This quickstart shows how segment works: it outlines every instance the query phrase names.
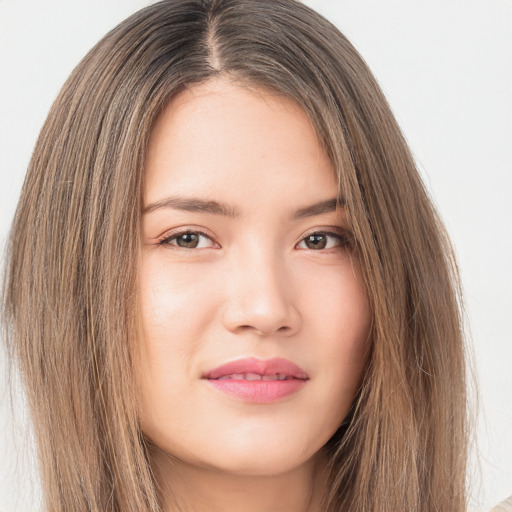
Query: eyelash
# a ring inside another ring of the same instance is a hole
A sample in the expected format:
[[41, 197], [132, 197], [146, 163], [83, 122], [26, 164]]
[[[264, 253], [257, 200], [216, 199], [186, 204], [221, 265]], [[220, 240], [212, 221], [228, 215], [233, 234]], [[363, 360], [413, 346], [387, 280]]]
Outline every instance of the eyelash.
[[175, 240], [179, 237], [189, 234], [195, 235], [199, 235], [199, 237], [203, 237], [208, 239], [214, 242], [211, 236], [199, 230], [185, 229], [185, 230], [172, 233], [171, 235], [165, 237], [159, 241], [157, 245], [162, 246], [170, 246], [176, 249], [182, 250], [186, 250], [188, 249], [193, 250], [197, 248], [191, 248], [181, 247], [175, 244], [172, 244], [171, 241]]
[[[297, 243], [295, 247], [305, 242], [309, 237], [316, 236], [326, 236], [336, 239], [337, 243], [334, 247], [315, 249], [306, 248], [302, 250], [309, 250], [315, 252], [323, 252], [335, 250], [347, 250], [353, 246], [353, 237], [349, 232], [342, 233], [326, 230], [320, 230], [311, 232], [306, 235]], [[158, 241], [157, 245], [164, 247], [171, 247], [178, 250], [194, 250], [198, 247], [181, 247], [171, 242], [175, 240], [179, 237], [188, 234], [195, 235], [209, 239], [213, 243], [215, 243], [211, 236], [200, 230], [186, 229], [181, 231], [175, 232], [170, 235], [164, 237]]]

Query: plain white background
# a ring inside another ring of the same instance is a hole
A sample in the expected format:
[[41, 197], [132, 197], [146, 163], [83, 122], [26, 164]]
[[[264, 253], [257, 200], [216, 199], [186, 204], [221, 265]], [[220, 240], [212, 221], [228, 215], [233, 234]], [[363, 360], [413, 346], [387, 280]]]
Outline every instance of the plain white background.
[[[473, 510], [485, 510], [512, 493], [512, 201], [512, 2], [508, 0], [438, 0], [420, 1], [308, 0], [309, 4], [335, 23], [356, 46], [375, 73], [410, 144], [428, 188], [445, 221], [457, 251], [464, 284], [472, 342], [480, 390], [479, 418], [476, 430], [478, 441], [470, 471]], [[128, 15], [151, 2], [147, 0], [100, 0], [76, 1], [0, 0], [0, 241], [3, 247], [35, 139], [53, 100], [71, 70], [99, 38]], [[26, 438], [25, 413], [19, 398], [13, 415], [4, 378], [0, 379], [0, 510], [4, 512], [34, 512], [40, 509], [37, 481], [32, 468], [35, 456]]]

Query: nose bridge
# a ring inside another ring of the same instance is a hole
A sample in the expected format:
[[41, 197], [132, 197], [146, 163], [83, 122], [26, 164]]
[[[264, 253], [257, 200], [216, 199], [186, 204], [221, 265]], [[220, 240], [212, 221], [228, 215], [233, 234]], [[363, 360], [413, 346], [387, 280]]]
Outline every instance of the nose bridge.
[[292, 274], [286, 263], [286, 256], [270, 244], [255, 243], [253, 239], [252, 243], [246, 244], [234, 254], [231, 263], [232, 267], [227, 288], [230, 295], [225, 316], [226, 327], [232, 331], [249, 330], [265, 335], [276, 333], [285, 334], [291, 334], [297, 330], [300, 324], [300, 315], [293, 301], [293, 291]]

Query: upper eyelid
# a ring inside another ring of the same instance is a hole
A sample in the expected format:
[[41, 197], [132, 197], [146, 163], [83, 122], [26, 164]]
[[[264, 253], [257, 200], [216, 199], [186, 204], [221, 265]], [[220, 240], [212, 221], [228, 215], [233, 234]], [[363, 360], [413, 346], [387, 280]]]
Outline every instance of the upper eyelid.
[[353, 237], [352, 233], [348, 231], [344, 232], [340, 231], [328, 231], [330, 230], [321, 230], [313, 231], [307, 234], [303, 235], [301, 239], [297, 242], [295, 246], [296, 246], [304, 242], [309, 236], [316, 235], [323, 235], [330, 236], [337, 239], [343, 241], [341, 242], [347, 245], [352, 242]]
[[204, 236], [214, 241], [215, 241], [214, 235], [210, 233], [206, 229], [198, 227], [192, 226], [184, 226], [182, 227], [174, 228], [165, 232], [165, 233], [158, 237], [157, 238], [158, 242], [173, 238], [186, 233], [196, 233], [200, 235]]
[[310, 235], [318, 233], [319, 234], [343, 235], [352, 235], [352, 231], [350, 229], [339, 226], [323, 226], [319, 227], [312, 228], [304, 233], [301, 239]]
[[[215, 238], [213, 234], [209, 233], [207, 229], [197, 226], [185, 226], [174, 228], [165, 232], [165, 233], [158, 237], [158, 239], [163, 239], [185, 233], [189, 232], [198, 233], [213, 239]], [[301, 239], [312, 234], [331, 234], [335, 235], [352, 234], [351, 230], [340, 226], [325, 226], [323, 227], [315, 227], [308, 230], [301, 235]]]
[[326, 226], [324, 227], [314, 228], [308, 231], [302, 235], [300, 239], [297, 243], [299, 243], [309, 236], [317, 234], [323, 234], [342, 238], [343, 237], [349, 238], [353, 238], [353, 233], [350, 229], [337, 226]]

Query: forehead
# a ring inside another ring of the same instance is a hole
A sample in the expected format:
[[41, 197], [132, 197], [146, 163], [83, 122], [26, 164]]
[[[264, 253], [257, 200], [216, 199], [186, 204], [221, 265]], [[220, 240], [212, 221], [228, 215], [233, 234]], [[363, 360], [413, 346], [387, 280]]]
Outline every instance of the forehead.
[[144, 201], [146, 205], [159, 200], [164, 193], [212, 196], [232, 201], [242, 196], [247, 199], [252, 195], [273, 197], [297, 194], [310, 195], [312, 200], [336, 196], [336, 182], [331, 163], [316, 136], [315, 131], [306, 113], [293, 101], [283, 96], [260, 89], [248, 88], [220, 78], [186, 89], [174, 97], [157, 119], [151, 133], [145, 166], [145, 178]]

